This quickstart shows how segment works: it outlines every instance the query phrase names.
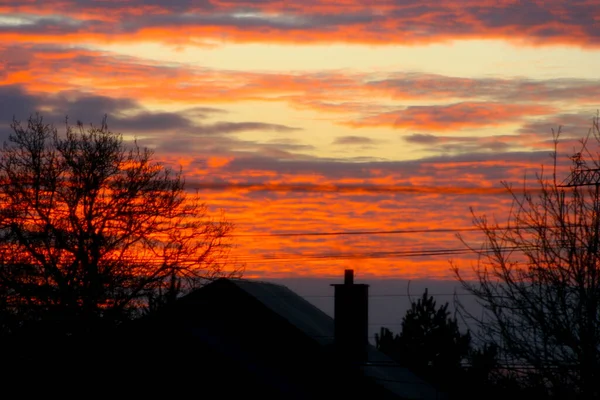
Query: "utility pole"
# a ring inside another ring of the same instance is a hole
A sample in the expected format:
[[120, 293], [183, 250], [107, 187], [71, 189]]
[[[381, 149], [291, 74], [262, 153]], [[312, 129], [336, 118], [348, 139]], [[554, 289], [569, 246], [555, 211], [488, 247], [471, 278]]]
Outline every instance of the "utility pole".
[[570, 157], [576, 167], [572, 170], [570, 177], [562, 184], [556, 186], [561, 187], [597, 186], [597, 188], [600, 184], [600, 168], [591, 169], [585, 168], [586, 164], [582, 157], [581, 151]]
[[596, 344], [598, 337], [596, 325], [598, 310], [597, 288], [599, 284], [598, 272], [599, 268], [598, 250], [600, 239], [600, 197], [600, 168], [585, 168], [585, 163], [582, 159], [581, 153], [577, 153], [571, 157], [575, 165], [569, 178], [562, 184], [556, 186], [576, 188], [586, 186], [594, 186], [593, 199], [594, 204], [592, 217], [593, 233], [588, 251], [593, 260], [588, 263], [588, 273], [589, 279], [585, 288], [586, 296], [590, 296], [594, 301], [588, 301], [585, 308], [585, 314], [580, 338], [583, 350], [580, 360], [581, 366], [581, 373], [580, 377], [584, 395], [597, 398], [599, 392], [597, 388], [597, 380], [600, 375], [598, 371], [599, 364], [597, 360], [598, 349]]
[[600, 186], [600, 169], [591, 169], [576, 167], [572, 172], [570, 176], [566, 182], [557, 186], [562, 187], [595, 186]]

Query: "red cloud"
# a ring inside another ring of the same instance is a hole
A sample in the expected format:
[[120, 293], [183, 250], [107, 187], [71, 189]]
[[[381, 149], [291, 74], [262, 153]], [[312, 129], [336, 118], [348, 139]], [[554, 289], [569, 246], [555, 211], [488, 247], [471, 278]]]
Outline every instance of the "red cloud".
[[[457, 228], [472, 228], [470, 207], [502, 222], [511, 205], [511, 200], [500, 184], [501, 178], [520, 186], [525, 171], [539, 171], [539, 160], [515, 156], [478, 161], [457, 158], [419, 161], [405, 166], [367, 164], [359, 169], [348, 164], [337, 173], [327, 172], [336, 170], [335, 162], [318, 169], [285, 173], [271, 168], [257, 169], [244, 168], [243, 160], [232, 160], [227, 166], [214, 172], [209, 182], [204, 171], [197, 175], [186, 167], [185, 171], [191, 190], [200, 189], [211, 208], [224, 208], [237, 226], [235, 254], [240, 262], [246, 262], [247, 271], [254, 277], [327, 276], [336, 275], [344, 268], [359, 268], [363, 276], [399, 276], [409, 278], [451, 278], [448, 260], [452, 259], [467, 266], [474, 256], [464, 251], [453, 230]], [[475, 246], [482, 238], [476, 231], [463, 231]], [[335, 232], [371, 232], [364, 234], [339, 235]]]

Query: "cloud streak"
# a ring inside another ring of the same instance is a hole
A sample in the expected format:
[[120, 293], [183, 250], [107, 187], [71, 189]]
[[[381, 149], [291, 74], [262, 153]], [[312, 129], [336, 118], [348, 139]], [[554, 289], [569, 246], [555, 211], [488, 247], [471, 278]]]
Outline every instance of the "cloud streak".
[[343, 185], [331, 184], [317, 185], [295, 184], [275, 184], [243, 183], [234, 183], [227, 182], [223, 183], [190, 183], [188, 186], [193, 189], [212, 190], [237, 190], [279, 192], [298, 192], [337, 193], [352, 193], [356, 194], [367, 193], [406, 193], [427, 194], [478, 195], [497, 195], [504, 192], [503, 188], [452, 187], [417, 186], [365, 185], [353, 185], [347, 184]]
[[442, 131], [455, 130], [459, 129], [503, 125], [518, 121], [530, 116], [550, 114], [556, 112], [556, 108], [549, 106], [505, 104], [491, 102], [464, 102], [445, 105], [427, 106], [410, 106], [402, 110], [388, 112], [352, 121], [348, 124], [355, 127], [376, 127], [384, 126], [396, 128], [433, 130]]
[[362, 136], [357, 136], [352, 135], [348, 136], [336, 137], [332, 144], [339, 145], [348, 145], [353, 146], [357, 145], [362, 146], [375, 144], [374, 140], [368, 137]]
[[302, 150], [308, 147], [284, 141], [264, 143], [239, 139], [234, 135], [250, 132], [272, 132], [280, 134], [299, 132], [301, 128], [271, 123], [250, 121], [240, 122], [219, 121], [215, 122], [204, 122], [208, 117], [221, 116], [224, 112], [220, 109], [204, 107], [196, 107], [179, 112], [150, 111], [144, 108], [138, 101], [128, 98], [115, 98], [70, 90], [47, 96], [30, 94], [19, 85], [0, 86], [0, 137], [5, 140], [10, 132], [9, 126], [13, 119], [24, 120], [36, 112], [41, 112], [45, 120], [55, 125], [62, 125], [68, 116], [72, 124], [80, 120], [86, 125], [90, 123], [99, 123], [104, 115], [108, 115], [108, 125], [112, 131], [128, 135], [142, 135], [141, 143], [181, 153], [188, 153], [205, 143], [224, 145], [223, 153], [238, 148], [275, 153], [279, 150], [284, 155], [287, 150]]
[[[358, 128], [381, 127], [423, 131], [432, 130], [455, 130], [497, 126], [518, 123], [529, 124], [528, 119], [555, 115], [559, 107], [567, 102], [574, 104], [590, 101], [600, 89], [600, 80], [564, 79], [535, 80], [520, 78], [480, 79], [413, 73], [400, 73], [374, 74], [353, 72], [293, 73], [265, 73], [215, 70], [179, 65], [166, 65], [84, 49], [64, 49], [54, 46], [4, 47], [0, 46], [0, 57], [6, 67], [0, 77], [0, 84], [38, 95], [67, 96], [69, 92], [92, 92], [97, 96], [134, 99], [140, 102], [150, 101], [178, 105], [187, 109], [209, 108], [219, 105], [258, 101], [279, 102], [301, 110], [317, 111], [336, 124]], [[245, 126], [219, 125], [203, 127], [207, 131], [241, 129]], [[399, 100], [405, 102], [435, 101], [439, 104], [398, 106], [393, 104]], [[186, 114], [170, 117], [174, 125], [185, 124]], [[286, 127], [262, 126], [269, 131], [290, 131]], [[195, 117], [199, 118], [214, 114], [195, 111]], [[157, 87], [169, 89], [157, 91]]]
[[[433, 157], [417, 161], [356, 163], [327, 161], [317, 159], [284, 163], [273, 160], [231, 159], [210, 177], [199, 175], [203, 180], [188, 180], [191, 190], [197, 190], [214, 206], [221, 206], [230, 211], [238, 228], [240, 256], [258, 276], [307, 276], [335, 274], [343, 268], [358, 268], [366, 276], [424, 276], [449, 279], [451, 275], [447, 259], [450, 255], [419, 257], [375, 257], [364, 259], [357, 265], [358, 257], [319, 257], [324, 254], [370, 254], [375, 249], [383, 255], [410, 251], [416, 253], [426, 249], [461, 248], [451, 228], [470, 228], [471, 224], [470, 205], [478, 213], [502, 219], [510, 207], [511, 198], [499, 183], [501, 178], [517, 184], [522, 181], [524, 171], [538, 172], [540, 163], [550, 161], [547, 152], [529, 153], [529, 161], [525, 161], [525, 153], [491, 154], [482, 159], [481, 154], [450, 157]], [[389, 231], [389, 230], [426, 230], [432, 233], [413, 235], [338, 235], [334, 236], [302, 235], [278, 235], [299, 232]], [[466, 237], [474, 243], [481, 239], [477, 232], [466, 232]], [[461, 262], [470, 262], [469, 254], [457, 254], [453, 257]], [[263, 236], [272, 233], [278, 236]]]
[[0, 20], [0, 39], [22, 42], [50, 43], [65, 40], [75, 43], [89, 42], [154, 40], [169, 43], [204, 43], [208, 40], [226, 40], [240, 42], [328, 43], [343, 42], [381, 44], [417, 44], [443, 42], [459, 39], [501, 39], [529, 45], [572, 45], [597, 48], [600, 29], [594, 17], [600, 10], [600, 5], [593, 0], [573, 1], [549, 0], [542, 3], [503, 1], [489, 4], [474, 0], [460, 1], [455, 0], [435, 1], [431, 0], [379, 1], [366, 3], [355, 0], [340, 3], [329, 0], [316, 0], [294, 4], [266, 0], [241, 2], [213, 1], [194, 2], [158, 0], [151, 1], [109, 2], [62, 0], [51, 4], [38, 1], [14, 2], [3, 1], [0, 5], [0, 13], [8, 16]]

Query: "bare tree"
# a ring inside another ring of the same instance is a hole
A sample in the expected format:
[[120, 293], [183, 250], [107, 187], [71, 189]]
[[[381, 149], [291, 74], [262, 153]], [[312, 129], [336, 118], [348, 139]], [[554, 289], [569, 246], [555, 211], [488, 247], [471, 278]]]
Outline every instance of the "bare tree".
[[474, 224], [484, 235], [484, 245], [480, 248], [470, 245], [461, 237], [462, 241], [479, 256], [471, 274], [453, 265], [454, 272], [464, 288], [475, 297], [484, 310], [482, 315], [468, 314], [463, 306], [461, 311], [479, 339], [498, 348], [502, 375], [510, 374], [522, 383], [536, 386], [551, 395], [561, 397], [598, 398], [600, 373], [600, 258], [598, 251], [600, 228], [600, 181], [599, 177], [600, 153], [591, 149], [591, 144], [600, 145], [600, 131], [597, 116], [587, 137], [581, 140], [579, 150], [572, 158], [571, 177], [563, 181], [557, 180], [557, 149], [560, 131], [553, 131], [554, 147], [554, 168], [552, 174], [539, 173], [533, 186], [524, 183], [522, 190], [515, 190], [508, 183], [502, 182], [514, 200], [505, 225], [476, 214], [472, 211]]
[[27, 320], [49, 319], [84, 322], [126, 319], [174, 299], [181, 294], [198, 287], [208, 280], [224, 275], [239, 275], [241, 270], [224, 268], [231, 243], [232, 224], [222, 219], [213, 220], [198, 195], [186, 192], [181, 174], [154, 161], [152, 151], [138, 146], [137, 141], [130, 145], [123, 142], [121, 135], [108, 131], [105, 117], [100, 127], [66, 124], [66, 133], [61, 135], [54, 126], [44, 123], [41, 116], [29, 117], [26, 127], [15, 119], [11, 125], [13, 133], [0, 151], [0, 281], [6, 307]]

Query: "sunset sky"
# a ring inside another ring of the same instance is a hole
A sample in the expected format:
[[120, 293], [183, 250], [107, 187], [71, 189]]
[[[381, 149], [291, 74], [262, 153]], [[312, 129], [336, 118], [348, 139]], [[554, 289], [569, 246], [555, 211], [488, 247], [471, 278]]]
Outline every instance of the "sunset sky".
[[[465, 248], [450, 230], [472, 227], [469, 207], [502, 221], [511, 202], [501, 186], [502, 179], [518, 185], [550, 161], [552, 129], [563, 125], [561, 152], [566, 167], [574, 148], [570, 140], [585, 136], [600, 105], [600, 4], [599, 0], [570, 1], [376, 0], [237, 1], [225, 0], [55, 0], [0, 0], [0, 139], [6, 140], [12, 116], [24, 120], [37, 110], [59, 127], [65, 118], [98, 124], [107, 113], [109, 128], [156, 150], [156, 158], [172, 166], [182, 165], [189, 189], [199, 189], [215, 214], [220, 208], [237, 227], [235, 257], [246, 265], [246, 277], [272, 278], [341, 276], [342, 269], [354, 268], [361, 277], [451, 278], [449, 258], [468, 266], [467, 255], [445, 251]], [[371, 234], [318, 234], [367, 231]]]

